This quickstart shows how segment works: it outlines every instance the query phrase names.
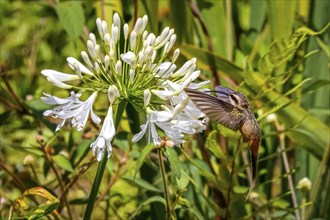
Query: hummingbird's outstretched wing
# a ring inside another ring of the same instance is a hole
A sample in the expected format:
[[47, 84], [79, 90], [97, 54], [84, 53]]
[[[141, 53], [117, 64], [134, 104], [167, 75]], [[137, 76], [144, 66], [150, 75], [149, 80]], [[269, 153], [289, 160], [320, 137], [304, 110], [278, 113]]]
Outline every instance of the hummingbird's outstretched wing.
[[186, 88], [185, 91], [189, 97], [198, 108], [207, 115], [210, 119], [222, 124], [232, 130], [237, 131], [240, 127], [244, 120], [244, 116], [239, 109], [235, 108], [232, 104], [228, 102], [228, 97], [223, 94], [218, 95], [218, 98], [210, 95], [204, 92], [193, 89]]
[[244, 138], [248, 143], [250, 147], [251, 154], [252, 170], [252, 175], [250, 188], [248, 197], [252, 191], [255, 184], [255, 178], [257, 170], [257, 163], [258, 151], [260, 142], [261, 132], [258, 124], [254, 116], [252, 111], [250, 109], [249, 104], [244, 95], [228, 88], [220, 86], [216, 86], [215, 90], [217, 97], [208, 94], [197, 90], [187, 88], [185, 91], [193, 102], [198, 107], [211, 119], [235, 131], [239, 129], [241, 133]]

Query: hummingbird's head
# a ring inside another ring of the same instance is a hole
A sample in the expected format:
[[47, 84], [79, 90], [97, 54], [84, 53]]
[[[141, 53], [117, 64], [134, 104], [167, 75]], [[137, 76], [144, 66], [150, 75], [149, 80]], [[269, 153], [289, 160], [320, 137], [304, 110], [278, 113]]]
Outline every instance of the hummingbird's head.
[[228, 98], [230, 103], [234, 106], [241, 110], [249, 109], [249, 107], [250, 107], [248, 102], [246, 98], [243, 94], [237, 92], [233, 92], [235, 93], [228, 94]]

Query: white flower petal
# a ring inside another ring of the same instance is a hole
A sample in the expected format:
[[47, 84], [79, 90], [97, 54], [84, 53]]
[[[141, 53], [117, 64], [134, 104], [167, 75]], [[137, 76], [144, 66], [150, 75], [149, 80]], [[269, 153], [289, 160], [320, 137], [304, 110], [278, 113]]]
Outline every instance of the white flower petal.
[[112, 106], [110, 106], [108, 110], [108, 112], [101, 130], [100, 135], [104, 136], [106, 139], [107, 140], [112, 141], [113, 138], [115, 134], [115, 130], [113, 118], [113, 113]]
[[151, 92], [160, 98], [164, 100], [167, 100], [175, 94], [171, 91], [163, 90], [151, 90]]
[[62, 122], [58, 124], [55, 131], [56, 131], [56, 132], [62, 128], [66, 121], [66, 119], [65, 119], [61, 121]]
[[52, 79], [56, 79], [58, 81], [64, 82], [68, 81], [79, 80], [79, 77], [76, 75], [75, 75], [64, 73], [57, 71], [49, 69], [44, 69], [46, 70], [42, 70], [41, 73], [43, 75], [47, 78], [51, 77]]
[[166, 111], [156, 111], [153, 113], [157, 116], [156, 121], [159, 122], [166, 122], [171, 120], [173, 116], [172, 114]]
[[[60, 88], [67, 89], [73, 88], [72, 87], [72, 86], [62, 82], [63, 81], [60, 81], [56, 78], [49, 76], [48, 75], [47, 79], [49, 82], [56, 86]], [[79, 78], [78, 75], [77, 77]]]
[[[165, 62], [161, 63], [155, 72], [158, 77], [167, 78], [171, 75], [176, 68], [176, 65], [171, 63], [172, 62]], [[154, 64], [152, 67], [153, 68]]]
[[[72, 98], [70, 97], [65, 98], [61, 98], [54, 96], [51, 95], [46, 93], [42, 93], [46, 96], [41, 97], [41, 100], [47, 104], [52, 105], [61, 105], [72, 101]], [[82, 94], [79, 94], [79, 98], [81, 95]]]
[[[45, 111], [43, 114], [46, 116], [51, 116], [54, 118], [59, 118], [65, 120], [70, 120], [72, 127], [76, 127], [77, 130], [80, 131], [84, 128], [87, 122], [90, 111], [92, 119], [95, 123], [100, 123], [100, 118], [95, 115], [92, 110], [92, 107], [95, 101], [97, 96], [97, 92], [95, 92], [84, 102], [80, 101], [79, 98], [81, 95], [81, 93], [77, 93], [71, 92], [69, 97], [63, 99], [51, 96], [45, 93], [46, 97], [42, 97], [45, 102], [59, 104], [59, 105], [50, 110]], [[56, 130], [60, 129], [63, 125], [59, 124]]]
[[121, 58], [123, 61], [124, 62], [130, 65], [131, 65], [136, 62], [136, 58], [135, 54], [131, 51], [126, 52], [128, 53], [122, 54], [121, 53]]
[[91, 117], [93, 122], [97, 124], [99, 124], [101, 121], [100, 117], [99, 117], [94, 113], [92, 109], [91, 110]]
[[132, 139], [133, 142], [136, 142], [140, 140], [145, 134], [148, 127], [148, 123], [150, 122], [147, 122], [147, 123], [141, 126], [141, 131], [139, 133], [135, 134], [133, 138]]
[[70, 68], [74, 70], [75, 70], [74, 65], [74, 63], [77, 63], [79, 67], [81, 72], [92, 76], [94, 75], [91, 71], [76, 59], [72, 57], [68, 57], [67, 60], [68, 63]]

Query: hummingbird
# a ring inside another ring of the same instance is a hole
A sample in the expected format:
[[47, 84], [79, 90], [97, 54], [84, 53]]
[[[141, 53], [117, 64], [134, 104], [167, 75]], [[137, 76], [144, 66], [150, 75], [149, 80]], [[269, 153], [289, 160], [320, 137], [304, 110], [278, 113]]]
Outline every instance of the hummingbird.
[[251, 109], [246, 97], [243, 94], [222, 86], [216, 86], [214, 91], [207, 91], [210, 92], [214, 92], [218, 96], [213, 96], [205, 92], [193, 89], [187, 88], [186, 87], [185, 91], [188, 96], [193, 102], [207, 117], [216, 122], [221, 124], [230, 129], [234, 131], [238, 131], [239, 130], [242, 135], [244, 140], [247, 141], [249, 146], [251, 155], [252, 171], [252, 184], [250, 189], [250, 193], [255, 183], [254, 182], [257, 170], [257, 161], [259, 145], [260, 144], [261, 132], [259, 125]]

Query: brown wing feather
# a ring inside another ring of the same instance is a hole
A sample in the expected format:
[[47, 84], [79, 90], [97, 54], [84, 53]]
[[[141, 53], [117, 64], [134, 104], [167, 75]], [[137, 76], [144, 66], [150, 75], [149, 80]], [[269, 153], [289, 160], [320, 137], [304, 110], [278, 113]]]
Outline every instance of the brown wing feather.
[[241, 125], [243, 119], [242, 115], [238, 111], [233, 105], [218, 98], [197, 90], [187, 88], [185, 91], [189, 97], [197, 107], [211, 119], [235, 131], [237, 131]]

